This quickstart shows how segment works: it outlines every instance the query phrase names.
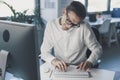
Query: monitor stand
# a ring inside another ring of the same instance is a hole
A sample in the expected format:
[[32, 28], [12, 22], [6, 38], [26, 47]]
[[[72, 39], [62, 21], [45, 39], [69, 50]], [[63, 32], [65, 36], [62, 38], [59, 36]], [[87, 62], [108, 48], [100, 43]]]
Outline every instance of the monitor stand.
[[0, 52], [0, 64], [1, 74], [0, 78], [2, 78], [0, 80], [4, 80], [5, 78], [4, 79], [6, 67], [7, 57], [9, 53], [8, 51], [2, 50]]

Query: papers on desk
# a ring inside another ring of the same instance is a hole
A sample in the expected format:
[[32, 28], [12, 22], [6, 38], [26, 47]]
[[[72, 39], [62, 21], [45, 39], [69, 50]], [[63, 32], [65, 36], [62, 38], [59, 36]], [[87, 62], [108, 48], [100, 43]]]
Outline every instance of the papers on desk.
[[[57, 76], [62, 73], [58, 73], [58, 72], [54, 70], [53, 66], [49, 65], [46, 63], [44, 63], [44, 64], [40, 66], [41, 71], [40, 69], [41, 75], [41, 80], [113, 80], [114, 78], [115, 72], [113, 71], [111, 71], [103, 69], [92, 69], [90, 70], [92, 77], [83, 77], [85, 78], [79, 77], [78, 76], [76, 77], [77, 76], [73, 77], [74, 76], [71, 77], [67, 75], [67, 77], [62, 75], [63, 76]], [[77, 67], [72, 66], [72, 68], [71, 70], [71, 67], [69, 68], [68, 68], [67, 72], [70, 68], [70, 70], [74, 72], [72, 73], [76, 74], [77, 71], [75, 70], [77, 69], [73, 70], [73, 69]], [[51, 69], [49, 71], [47, 72], [43, 70], [47, 68]]]
[[55, 69], [53, 72], [53, 76], [56, 77], [60, 77], [73, 78], [88, 78], [89, 77], [89, 73], [81, 70], [80, 69], [76, 69], [76, 66], [72, 65], [71, 65], [66, 69], [68, 70], [64, 72], [62, 71], [57, 70], [59, 69]]
[[41, 67], [40, 65], [40, 72], [41, 76], [40, 77], [41, 79], [39, 80], [51, 80], [51, 77], [53, 70], [52, 71], [53, 66], [51, 64], [47, 63], [44, 64], [43, 63]]

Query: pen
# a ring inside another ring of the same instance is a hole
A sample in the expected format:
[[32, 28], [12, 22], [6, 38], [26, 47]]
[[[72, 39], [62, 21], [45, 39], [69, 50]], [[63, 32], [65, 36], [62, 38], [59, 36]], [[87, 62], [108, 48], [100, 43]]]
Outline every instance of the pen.
[[91, 72], [88, 71], [89, 77], [89, 78], [92, 77]]
[[50, 79], [53, 71], [54, 70], [51, 70], [50, 73], [49, 77]]

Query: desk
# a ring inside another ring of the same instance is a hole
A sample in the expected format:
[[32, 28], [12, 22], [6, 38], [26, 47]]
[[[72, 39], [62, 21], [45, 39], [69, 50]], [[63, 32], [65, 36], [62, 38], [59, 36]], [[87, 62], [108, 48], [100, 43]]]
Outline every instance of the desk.
[[[105, 30], [104, 27], [105, 29], [105, 24], [104, 24], [103, 24], [104, 20], [99, 20], [95, 22], [87, 22], [89, 23], [91, 27], [96, 27], [98, 30], [99, 31], [100, 26], [102, 30], [103, 28], [103, 31], [107, 33], [104, 33], [104, 34], [104, 36], [102, 32], [102, 37], [101, 36], [101, 32], [100, 34], [100, 38], [101, 40], [100, 40], [102, 44], [102, 39], [103, 36], [107, 38], [107, 43], [109, 48], [111, 45], [111, 43], [116, 42], [117, 46], [119, 44], [118, 41], [117, 37], [118, 38], [117, 34], [116, 25], [117, 27], [120, 22], [120, 18], [108, 18], [106, 19], [110, 19], [110, 25], [108, 28], [107, 26]], [[102, 24], [104, 25], [102, 26], [101, 27]], [[100, 29], [100, 31], [101, 31], [101, 30]], [[107, 35], [107, 36], [106, 37], [106, 35]]]
[[[95, 26], [102, 25], [103, 24], [103, 20], [99, 20], [101, 21], [92, 22], [88, 22], [91, 26]], [[111, 20], [111, 23], [119, 23], [120, 22], [120, 18], [107, 18]]]
[[[41, 80], [119, 80], [120, 78], [120, 72], [116, 72], [102, 69], [93, 69], [92, 68], [91, 73], [93, 77], [89, 78], [61, 78], [57, 79], [59, 78], [55, 79], [52, 79], [52, 71], [51, 70], [53, 69], [52, 66], [46, 63], [45, 63], [40, 66]], [[49, 68], [50, 70], [50, 71], [46, 73], [47, 72], [42, 71], [46, 69]], [[96, 73], [97, 73], [97, 74], [96, 75]]]

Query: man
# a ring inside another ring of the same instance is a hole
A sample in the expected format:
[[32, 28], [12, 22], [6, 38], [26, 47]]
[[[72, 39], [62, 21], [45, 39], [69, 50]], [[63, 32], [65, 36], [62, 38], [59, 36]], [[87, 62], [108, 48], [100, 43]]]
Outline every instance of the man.
[[[79, 68], [86, 71], [90, 69], [96, 62], [100, 57], [102, 53], [102, 48], [96, 39], [96, 38], [93, 32], [88, 24], [84, 21], [83, 21], [86, 16], [86, 11], [84, 5], [77, 1], [72, 1], [70, 5], [66, 7], [67, 8], [63, 10], [62, 16], [57, 19], [54, 20], [48, 23], [45, 30], [43, 42], [41, 48], [41, 58], [47, 62], [51, 63], [53, 65], [59, 69], [59, 70], [64, 71], [67, 69], [67, 66], [73, 64], [79, 66], [76, 68]], [[86, 51], [88, 48], [90, 49], [92, 53], [91, 54], [87, 60], [86, 55]], [[50, 54], [53, 52], [54, 52], [54, 55]], [[52, 51], [53, 50], [55, 51]]]

